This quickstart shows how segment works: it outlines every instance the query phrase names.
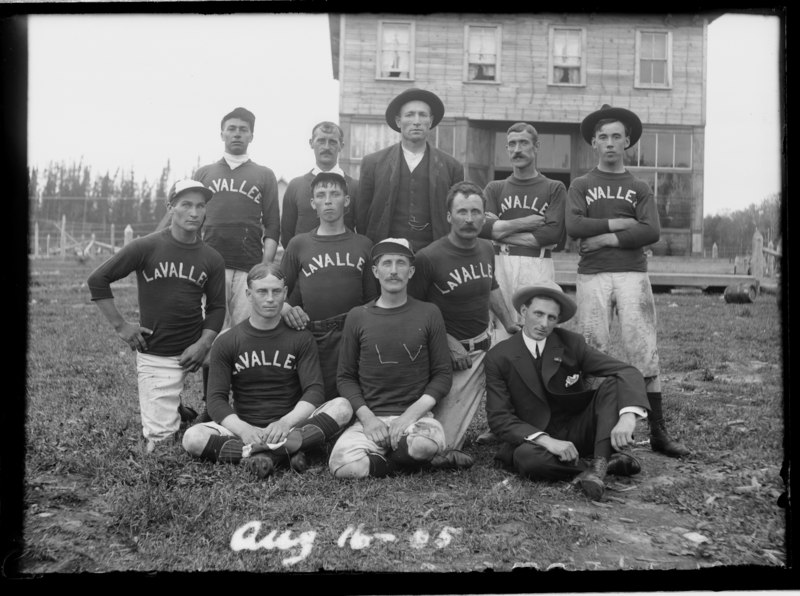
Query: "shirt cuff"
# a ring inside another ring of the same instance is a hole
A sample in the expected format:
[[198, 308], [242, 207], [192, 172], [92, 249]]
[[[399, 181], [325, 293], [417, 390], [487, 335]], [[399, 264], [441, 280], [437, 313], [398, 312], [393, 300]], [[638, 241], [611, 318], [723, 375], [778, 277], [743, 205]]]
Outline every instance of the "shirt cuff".
[[629, 406], [621, 409], [619, 413], [620, 416], [625, 413], [631, 412], [638, 416], [639, 418], [643, 419], [647, 419], [647, 412], [645, 408], [637, 406]]
[[531, 443], [537, 438], [542, 435], [549, 436], [547, 433], [541, 431], [539, 432], [533, 433], [527, 436], [522, 439], [526, 442], [530, 442]]

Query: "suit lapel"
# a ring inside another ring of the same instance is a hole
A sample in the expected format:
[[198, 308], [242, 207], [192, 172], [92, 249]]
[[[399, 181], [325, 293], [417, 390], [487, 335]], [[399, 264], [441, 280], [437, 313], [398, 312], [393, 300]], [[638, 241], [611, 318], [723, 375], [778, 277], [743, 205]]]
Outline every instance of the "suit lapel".
[[544, 351], [542, 355], [542, 375], [545, 386], [547, 386], [561, 364], [564, 350], [564, 346], [559, 337], [555, 333], [551, 333], [546, 342]]

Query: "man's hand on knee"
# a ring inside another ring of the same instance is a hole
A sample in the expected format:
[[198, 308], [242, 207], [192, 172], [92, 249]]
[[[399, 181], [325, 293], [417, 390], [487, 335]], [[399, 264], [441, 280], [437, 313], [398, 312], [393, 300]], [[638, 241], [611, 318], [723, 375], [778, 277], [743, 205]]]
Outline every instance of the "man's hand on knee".
[[618, 451], [620, 451], [633, 444], [633, 434], [636, 424], [636, 417], [634, 413], [630, 412], [626, 412], [620, 416], [619, 420], [612, 430], [610, 435], [612, 447]]
[[579, 458], [579, 454], [577, 449], [572, 442], [555, 439], [546, 435], [540, 435], [535, 441], [549, 452], [557, 457], [561, 462], [568, 462], [577, 463]]

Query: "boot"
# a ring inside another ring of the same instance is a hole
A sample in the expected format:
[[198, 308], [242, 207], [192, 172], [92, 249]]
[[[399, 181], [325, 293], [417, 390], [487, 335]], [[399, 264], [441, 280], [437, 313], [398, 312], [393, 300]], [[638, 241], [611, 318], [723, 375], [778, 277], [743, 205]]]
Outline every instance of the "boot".
[[436, 455], [430, 462], [430, 467], [436, 469], [446, 469], [450, 470], [471, 468], [475, 460], [469, 455], [461, 451], [454, 449], [447, 449], [444, 453]]
[[659, 421], [650, 420], [650, 444], [653, 451], [659, 452], [670, 457], [682, 457], [690, 454], [690, 451], [683, 445], [670, 437], [667, 431], [663, 420]]
[[650, 414], [648, 419], [650, 430], [650, 444], [653, 451], [659, 452], [671, 457], [682, 457], [690, 454], [690, 451], [684, 446], [670, 437], [666, 429], [662, 408], [662, 397], [661, 392], [648, 392], [647, 395], [650, 406]]
[[606, 476], [608, 465], [608, 460], [604, 457], [597, 456], [593, 458], [590, 468], [582, 472], [575, 478], [574, 483], [579, 486], [588, 497], [592, 500], [597, 501], [601, 499], [604, 493], [605, 487], [603, 480]]
[[610, 457], [607, 469], [607, 474], [621, 476], [631, 476], [640, 472], [641, 470], [641, 464], [638, 459], [628, 453], [617, 452]]

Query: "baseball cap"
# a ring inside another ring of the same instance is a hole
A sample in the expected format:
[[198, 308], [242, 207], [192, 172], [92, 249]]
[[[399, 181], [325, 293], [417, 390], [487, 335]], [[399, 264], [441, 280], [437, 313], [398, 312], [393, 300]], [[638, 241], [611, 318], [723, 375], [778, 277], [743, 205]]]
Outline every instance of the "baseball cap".
[[381, 256], [387, 254], [398, 254], [408, 256], [412, 261], [414, 258], [414, 253], [410, 246], [409, 241], [404, 238], [388, 238], [378, 242], [372, 247], [371, 256], [372, 261]]
[[190, 179], [183, 179], [175, 182], [168, 196], [168, 203], [172, 203], [178, 196], [187, 191], [192, 190], [200, 191], [205, 196], [207, 201], [211, 199], [213, 195], [213, 191], [198, 181]]

